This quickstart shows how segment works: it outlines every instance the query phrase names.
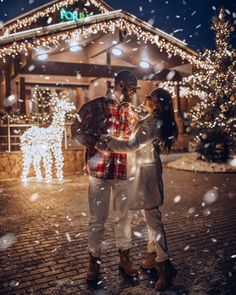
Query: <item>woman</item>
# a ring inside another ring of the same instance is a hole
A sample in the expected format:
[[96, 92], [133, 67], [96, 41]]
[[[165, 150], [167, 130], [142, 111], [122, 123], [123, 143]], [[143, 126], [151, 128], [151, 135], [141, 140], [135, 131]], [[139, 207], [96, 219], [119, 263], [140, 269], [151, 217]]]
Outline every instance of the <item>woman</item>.
[[129, 140], [120, 140], [108, 135], [102, 137], [96, 144], [96, 148], [101, 151], [114, 152], [127, 152], [129, 161], [128, 168], [128, 179], [129, 199], [130, 209], [144, 209], [146, 219], [148, 228], [149, 238], [147, 249], [147, 257], [142, 261], [141, 266], [144, 269], [150, 269], [155, 267], [159, 273], [159, 276], [155, 286], [156, 290], [163, 290], [169, 287], [173, 277], [178, 273], [170, 261], [167, 252], [167, 245], [159, 208], [163, 203], [164, 191], [163, 193], [162, 166], [159, 154], [160, 154], [160, 147], [169, 152], [175, 139], [177, 139], [178, 132], [174, 116], [173, 108], [170, 94], [162, 88], [157, 88], [148, 95], [143, 103], [149, 114], [138, 122], [132, 135]]

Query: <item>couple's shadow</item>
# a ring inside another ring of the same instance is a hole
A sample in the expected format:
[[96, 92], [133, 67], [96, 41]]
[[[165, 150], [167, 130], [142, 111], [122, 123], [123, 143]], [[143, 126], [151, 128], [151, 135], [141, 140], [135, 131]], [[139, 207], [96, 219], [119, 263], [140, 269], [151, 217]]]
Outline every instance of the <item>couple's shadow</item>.
[[[129, 285], [131, 285], [135, 286], [139, 284], [139, 277], [133, 277], [126, 275], [124, 271], [120, 269], [119, 268], [119, 273], [118, 278], [121, 280], [123, 280], [123, 282]], [[87, 282], [88, 286], [92, 287], [97, 288], [103, 284], [103, 282], [107, 281], [108, 280], [107, 276], [105, 279], [105, 277], [100, 279], [94, 280], [87, 280]], [[114, 277], [114, 279], [116, 278], [118, 277]]]

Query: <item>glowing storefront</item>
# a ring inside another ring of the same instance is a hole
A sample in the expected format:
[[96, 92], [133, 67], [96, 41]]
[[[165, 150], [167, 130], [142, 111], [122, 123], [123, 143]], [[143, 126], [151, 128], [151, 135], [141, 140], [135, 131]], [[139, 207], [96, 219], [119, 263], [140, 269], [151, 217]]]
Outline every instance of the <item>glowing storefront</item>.
[[[183, 107], [179, 99], [178, 82], [182, 76], [187, 76], [192, 73], [192, 66], [201, 62], [197, 53], [187, 47], [185, 43], [126, 12], [119, 10], [115, 11], [103, 1], [95, 0], [55, 0], [4, 24], [0, 38], [0, 103], [2, 111], [19, 112], [15, 117], [15, 121], [25, 117], [37, 120], [38, 107], [32, 103], [32, 98], [35, 93], [35, 87], [49, 93], [64, 91], [75, 104], [77, 109], [86, 101], [104, 94], [108, 88], [112, 86], [114, 75], [120, 70], [126, 68], [134, 72], [139, 79], [138, 102], [160, 81], [169, 80], [175, 81], [177, 96], [175, 100], [176, 113], [181, 132]], [[10, 96], [12, 99], [12, 103], [5, 102]]]

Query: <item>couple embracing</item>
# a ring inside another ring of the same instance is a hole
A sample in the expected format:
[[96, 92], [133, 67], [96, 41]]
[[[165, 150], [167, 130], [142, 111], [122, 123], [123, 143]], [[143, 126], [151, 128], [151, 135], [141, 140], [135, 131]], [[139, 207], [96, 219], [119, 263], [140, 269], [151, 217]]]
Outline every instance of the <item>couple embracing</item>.
[[119, 267], [126, 275], [134, 277], [138, 275], [138, 270], [130, 260], [129, 253], [132, 246], [131, 229], [129, 214], [129, 209], [134, 210], [144, 209], [148, 230], [148, 236], [147, 255], [141, 263], [141, 267], [147, 270], [155, 267], [159, 275], [155, 286], [156, 290], [163, 290], [169, 287], [173, 278], [177, 273], [168, 256], [166, 239], [159, 208], [163, 203], [164, 194], [162, 176], [162, 167], [160, 157], [160, 148], [169, 151], [178, 134], [170, 93], [160, 88], [154, 89], [144, 100], [142, 104], [147, 112], [138, 112], [132, 104], [137, 88], [137, 78], [133, 73], [127, 70], [118, 72], [114, 80], [114, 91], [110, 91], [103, 97], [97, 98], [83, 105], [77, 115], [71, 130], [73, 139], [86, 147], [86, 161], [89, 178], [89, 189], [88, 194], [90, 213], [88, 240], [89, 263], [87, 271], [87, 280], [98, 280], [102, 244], [104, 240], [105, 223], [108, 217], [111, 194], [114, 214], [116, 245], [120, 256]]

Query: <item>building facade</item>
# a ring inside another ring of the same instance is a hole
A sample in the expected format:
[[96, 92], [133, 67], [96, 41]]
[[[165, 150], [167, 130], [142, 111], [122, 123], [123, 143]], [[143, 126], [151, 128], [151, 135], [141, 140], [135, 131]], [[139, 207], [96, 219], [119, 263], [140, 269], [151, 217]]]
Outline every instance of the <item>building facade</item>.
[[16, 143], [17, 151], [17, 134], [12, 134], [9, 124], [38, 124], [47, 125], [50, 115], [50, 96], [54, 93], [65, 93], [78, 109], [87, 101], [104, 94], [108, 89], [113, 87], [113, 78], [120, 69], [128, 69], [135, 73], [138, 79], [137, 105], [157, 85], [164, 80], [173, 81], [175, 88], [174, 102], [176, 117], [182, 137], [180, 136], [179, 149], [185, 149], [187, 144], [184, 140], [184, 113], [191, 105], [191, 101], [185, 97], [180, 99], [179, 83], [182, 77], [191, 75], [195, 64], [201, 62], [197, 53], [187, 47], [185, 43], [126, 12], [119, 10], [115, 11], [103, 1], [95, 0], [55, 0], [4, 24], [0, 36], [0, 99], [1, 117], [0, 136], [1, 150], [7, 149], [6, 133], [10, 132]]

